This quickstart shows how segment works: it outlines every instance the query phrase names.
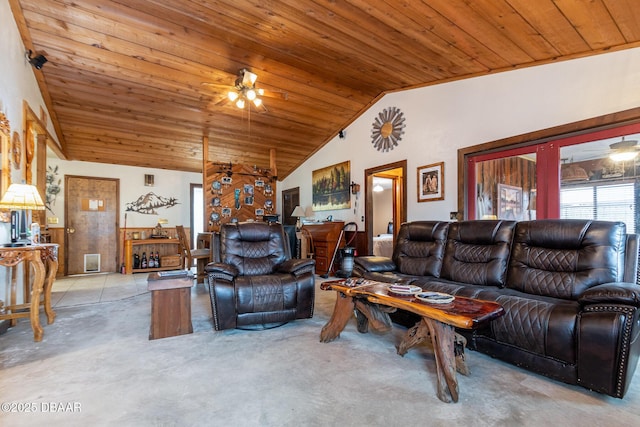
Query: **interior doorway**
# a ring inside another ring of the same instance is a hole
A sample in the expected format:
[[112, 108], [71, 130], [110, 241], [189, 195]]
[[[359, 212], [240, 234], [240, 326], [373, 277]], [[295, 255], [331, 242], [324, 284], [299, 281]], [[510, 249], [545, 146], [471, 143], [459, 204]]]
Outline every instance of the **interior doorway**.
[[282, 225], [296, 225], [297, 221], [296, 217], [291, 216], [295, 207], [299, 205], [300, 203], [299, 187], [288, 189], [282, 191]]
[[[391, 234], [391, 243], [393, 244], [400, 224], [406, 221], [407, 199], [406, 190], [407, 160], [365, 169], [365, 224], [367, 236], [367, 255], [374, 255], [374, 237], [383, 234]], [[380, 193], [388, 192], [388, 198], [374, 193], [374, 188], [376, 184], [382, 185], [383, 189]], [[379, 179], [382, 181], [373, 183]]]
[[116, 272], [120, 263], [118, 262], [119, 198], [119, 180], [111, 178], [100, 178], [65, 175], [65, 271], [67, 275], [103, 272]]

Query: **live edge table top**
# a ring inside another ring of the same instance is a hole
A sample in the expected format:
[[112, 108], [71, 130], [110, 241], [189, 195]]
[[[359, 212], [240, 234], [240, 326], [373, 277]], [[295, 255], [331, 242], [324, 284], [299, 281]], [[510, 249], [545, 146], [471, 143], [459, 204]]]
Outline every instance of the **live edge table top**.
[[416, 314], [423, 317], [427, 317], [458, 328], [469, 329], [474, 329], [487, 322], [503, 315], [505, 311], [498, 303], [470, 298], [456, 296], [452, 302], [443, 304], [432, 304], [423, 302], [411, 295], [398, 295], [389, 291], [390, 283], [385, 283], [366, 280], [360, 284], [356, 284], [353, 280], [352, 285], [348, 285], [345, 280], [323, 282], [320, 287], [324, 290], [333, 290], [355, 298], [366, 298], [369, 302], [402, 309]]

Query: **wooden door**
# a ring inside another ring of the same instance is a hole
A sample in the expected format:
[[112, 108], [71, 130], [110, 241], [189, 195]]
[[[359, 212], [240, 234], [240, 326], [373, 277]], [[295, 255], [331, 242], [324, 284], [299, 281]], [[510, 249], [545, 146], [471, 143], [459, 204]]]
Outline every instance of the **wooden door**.
[[99, 272], [118, 272], [118, 243], [119, 179], [74, 176], [65, 176], [65, 248], [66, 275]]
[[282, 224], [287, 225], [296, 225], [297, 219], [296, 217], [292, 217], [291, 215], [295, 207], [299, 205], [299, 186], [291, 189], [285, 190], [282, 191]]

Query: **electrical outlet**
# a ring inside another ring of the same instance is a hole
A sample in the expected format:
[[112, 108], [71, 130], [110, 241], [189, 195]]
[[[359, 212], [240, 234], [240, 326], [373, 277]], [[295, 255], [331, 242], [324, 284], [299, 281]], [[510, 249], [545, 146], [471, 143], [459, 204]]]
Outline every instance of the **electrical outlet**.
[[50, 224], [58, 224], [59, 222], [59, 218], [57, 217], [47, 217], [47, 223]]
[[458, 212], [450, 212], [450, 220], [456, 220], [458, 215]]

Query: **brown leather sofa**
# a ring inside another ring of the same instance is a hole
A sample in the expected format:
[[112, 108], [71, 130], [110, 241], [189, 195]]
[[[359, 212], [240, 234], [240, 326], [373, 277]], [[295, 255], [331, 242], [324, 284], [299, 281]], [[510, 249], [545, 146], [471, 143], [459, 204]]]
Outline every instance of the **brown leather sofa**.
[[[624, 396], [634, 374], [640, 352], [640, 286], [638, 280], [638, 235], [626, 233], [625, 223], [582, 220], [540, 220], [523, 222], [503, 221], [466, 221], [458, 222], [420, 221], [402, 224], [397, 237], [392, 259], [372, 256], [356, 257], [354, 275], [387, 282], [401, 281], [418, 285], [424, 289], [497, 302], [505, 308], [505, 315], [479, 330], [457, 331], [467, 337], [470, 348], [555, 379], [620, 398]], [[411, 327], [416, 319], [405, 312], [399, 312], [393, 320]]]
[[263, 329], [279, 326], [296, 319], [311, 318], [313, 314], [315, 294], [315, 261], [311, 259], [291, 259], [289, 244], [282, 225], [278, 223], [252, 222], [223, 224], [214, 244], [214, 261], [205, 267], [209, 280], [209, 289], [215, 330], [238, 328], [243, 329]]

